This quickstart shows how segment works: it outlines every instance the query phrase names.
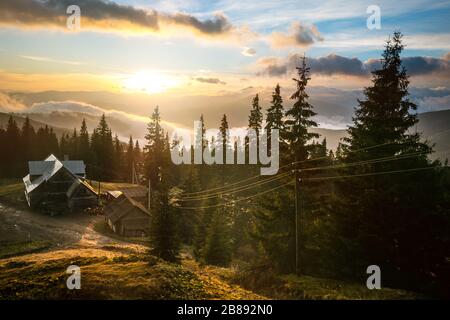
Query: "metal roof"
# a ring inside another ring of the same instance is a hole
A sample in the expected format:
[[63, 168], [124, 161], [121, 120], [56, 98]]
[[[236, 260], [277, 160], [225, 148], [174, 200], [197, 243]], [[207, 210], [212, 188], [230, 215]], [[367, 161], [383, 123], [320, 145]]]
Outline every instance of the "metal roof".
[[[85, 176], [85, 165], [83, 161], [79, 160], [61, 161], [56, 158], [57, 157], [52, 154], [43, 161], [29, 161], [28, 164], [29, 170], [29, 174], [23, 178], [23, 180], [27, 193], [30, 193], [45, 181], [47, 181], [54, 175], [62, 168], [64, 168], [68, 171], [74, 176], [81, 175]], [[37, 178], [31, 179], [32, 176], [38, 176]]]
[[42, 175], [50, 170], [54, 167], [56, 163], [60, 163], [75, 175], [85, 175], [85, 165], [83, 161], [79, 160], [60, 161], [52, 155], [43, 161], [29, 161], [28, 164], [29, 170], [29, 174], [33, 176], [38, 175]]
[[23, 180], [26, 188], [26, 192], [29, 193], [35, 189], [42, 183], [45, 181], [47, 181], [62, 168], [64, 167], [62, 163], [58, 160], [54, 161], [48, 161], [48, 164], [45, 171], [37, 178], [31, 181], [30, 178], [31, 173], [24, 177]]

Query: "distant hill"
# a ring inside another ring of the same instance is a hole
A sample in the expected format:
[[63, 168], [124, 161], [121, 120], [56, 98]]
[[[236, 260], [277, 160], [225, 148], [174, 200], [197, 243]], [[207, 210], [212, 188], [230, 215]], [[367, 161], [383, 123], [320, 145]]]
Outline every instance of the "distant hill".
[[[62, 134], [70, 133], [74, 130], [73, 129], [65, 128], [49, 125], [46, 123], [30, 119], [30, 122], [36, 131], [37, 131], [38, 128], [45, 127], [45, 125], [47, 125], [51, 128], [52, 128], [55, 133], [58, 137], [62, 137]], [[6, 128], [10, 114], [0, 112], [0, 127]], [[16, 114], [13, 114], [13, 118], [21, 128], [25, 120], [25, 116], [21, 116]]]
[[[446, 158], [450, 159], [450, 110], [441, 110], [443, 111], [438, 111], [423, 113], [418, 115], [419, 121], [416, 127], [411, 128], [411, 131], [415, 132], [416, 130], [422, 134], [422, 138], [435, 145], [434, 148], [435, 152], [431, 156], [432, 159], [440, 159], [445, 160]], [[327, 144], [328, 148], [335, 150], [339, 142], [346, 134], [346, 130], [335, 130], [331, 129], [313, 128], [311, 131], [321, 134], [321, 139], [326, 136], [327, 140]]]
[[[444, 110], [419, 114], [419, 123], [410, 130], [421, 132], [423, 139], [435, 144], [435, 152], [431, 158], [450, 159], [450, 110]], [[43, 127], [47, 124], [52, 127], [59, 138], [64, 133], [71, 133], [74, 127], [79, 128], [81, 123], [81, 119], [85, 118], [89, 128], [95, 127], [98, 122], [98, 116], [83, 113], [73, 112], [54, 112], [45, 114], [36, 113], [29, 115], [31, 120], [32, 125], [36, 128]], [[135, 123], [127, 122], [125, 118], [119, 119], [111, 115], [106, 118], [114, 133], [117, 133], [123, 140], [131, 134], [135, 137], [142, 138], [144, 134], [145, 127], [136, 125]], [[310, 130], [319, 133], [321, 136], [320, 140], [326, 137], [328, 148], [335, 150], [341, 140], [346, 134], [346, 130], [340, 130], [320, 128], [314, 128]], [[5, 127], [10, 114], [0, 113], [0, 126]], [[26, 115], [15, 114], [14, 117], [20, 127], [23, 123]]]
[[443, 110], [441, 111], [430, 112], [424, 113], [419, 115], [419, 122], [417, 126], [417, 130], [423, 133], [423, 138], [426, 139], [435, 144], [435, 152], [431, 157], [443, 159], [447, 158], [450, 159], [450, 110]]

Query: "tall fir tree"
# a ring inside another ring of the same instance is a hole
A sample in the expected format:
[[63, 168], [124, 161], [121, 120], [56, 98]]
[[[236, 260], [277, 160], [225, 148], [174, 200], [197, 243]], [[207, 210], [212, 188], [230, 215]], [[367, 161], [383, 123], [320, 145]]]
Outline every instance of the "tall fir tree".
[[25, 161], [36, 160], [36, 134], [34, 129], [30, 122], [28, 115], [27, 115], [24, 122], [22, 126], [21, 135], [21, 143], [20, 145], [22, 149], [23, 155], [23, 160]]
[[265, 125], [266, 130], [276, 129], [281, 130], [284, 128], [284, 124], [283, 119], [284, 113], [283, 100], [281, 96], [281, 89], [278, 83], [272, 94], [272, 99], [270, 107], [267, 109], [266, 122], [266, 127]]
[[320, 137], [317, 133], [311, 133], [308, 129], [312, 127], [317, 127], [317, 123], [310, 118], [317, 114], [313, 111], [313, 106], [308, 102], [309, 96], [306, 91], [307, 84], [310, 79], [309, 74], [310, 69], [306, 64], [306, 58], [302, 57], [301, 62], [301, 66], [296, 68], [298, 72], [298, 78], [293, 78], [296, 84], [297, 90], [292, 94], [291, 98], [294, 102], [293, 107], [286, 111], [285, 129], [285, 137], [291, 149], [291, 161], [302, 161], [307, 159], [311, 148], [309, 143], [311, 139]]
[[78, 146], [79, 160], [83, 160], [87, 163], [91, 163], [90, 148], [89, 135], [85, 119], [83, 119], [82, 122], [78, 138]]
[[145, 137], [147, 142], [145, 146], [145, 168], [147, 177], [151, 181], [152, 189], [159, 190], [164, 179], [163, 174], [163, 168], [166, 166], [164, 154], [165, 150], [165, 134], [161, 124], [161, 119], [158, 105], [156, 106], [147, 127], [147, 133]]
[[256, 94], [252, 102], [252, 107], [250, 112], [249, 119], [248, 128], [251, 129], [255, 130], [257, 136], [258, 136], [262, 127], [262, 123], [263, 119], [262, 109], [259, 102], [259, 96], [260, 95]]
[[[359, 243], [362, 249], [354, 248], [357, 253], [349, 252], [348, 255], [363, 257], [352, 261], [353, 270], [363, 268], [367, 263], [379, 265], [383, 271], [383, 280], [386, 285], [409, 287], [432, 282], [432, 278], [444, 277], [439, 267], [448, 255], [443, 248], [444, 233], [450, 233], [448, 213], [442, 212], [442, 204], [446, 202], [439, 181], [443, 171], [438, 162], [432, 162], [427, 158], [432, 148], [420, 140], [420, 134], [411, 128], [417, 123], [416, 105], [409, 99], [408, 87], [409, 80], [400, 55], [404, 47], [401, 33], [395, 32], [392, 38], [387, 41], [381, 60], [381, 68], [372, 72], [372, 85], [364, 89], [365, 99], [360, 100], [353, 119], [353, 124], [348, 130], [349, 137], [345, 139], [347, 144], [342, 146], [342, 158], [343, 164], [382, 158], [390, 160], [349, 167], [342, 170], [342, 174], [356, 176], [338, 183], [338, 196], [339, 220], [342, 232], [350, 243]], [[431, 169], [414, 172], [404, 172], [418, 168]], [[371, 174], [391, 171], [391, 174]]]

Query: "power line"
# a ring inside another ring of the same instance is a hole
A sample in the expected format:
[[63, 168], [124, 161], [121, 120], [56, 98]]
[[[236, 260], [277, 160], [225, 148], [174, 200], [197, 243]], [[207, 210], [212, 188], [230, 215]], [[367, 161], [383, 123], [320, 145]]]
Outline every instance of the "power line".
[[237, 199], [232, 201], [232, 203], [220, 204], [207, 206], [197, 207], [183, 207], [181, 206], [176, 208], [194, 210], [213, 208], [224, 206], [229, 206], [237, 202], [243, 201], [246, 200], [263, 195], [264, 194], [271, 192], [286, 186], [293, 183], [292, 182], [295, 180], [292, 180], [288, 182], [267, 190], [248, 197]]
[[227, 195], [238, 192], [243, 191], [257, 187], [283, 178], [287, 176], [293, 174], [290, 172], [285, 172], [285, 173], [278, 175], [262, 181], [258, 181], [250, 184], [224, 191], [215, 193], [208, 195], [203, 196], [185, 197], [184, 198], [178, 201], [191, 201], [208, 199], [216, 197], [222, 195]]
[[327, 169], [332, 169], [337, 168], [335, 169], [350, 167], [358, 165], [370, 164], [375, 163], [392, 161], [405, 159], [414, 157], [430, 153], [428, 152], [415, 152], [417, 153], [413, 153], [395, 156], [391, 156], [374, 159], [372, 159], [361, 161], [349, 163], [345, 163], [333, 165], [318, 167], [314, 167], [310, 168], [300, 169], [302, 172], [305, 171], [311, 171]]
[[436, 169], [436, 167], [430, 166], [428, 167], [415, 168], [407, 169], [390, 171], [378, 172], [362, 174], [339, 176], [320, 177], [306, 178], [302, 179], [302, 181], [312, 181], [327, 180], [332, 179], [349, 178], [360, 177], [377, 175], [388, 174], [403, 173], [410, 172], [427, 170], [432, 169]]
[[[437, 167], [430, 166], [430, 167], [413, 168], [409, 169], [388, 171], [381, 172], [377, 172], [362, 174], [351, 175], [341, 176], [317, 177], [313, 178], [305, 178], [301, 181], [316, 181], [336, 179], [345, 178], [352, 178], [359, 177], [372, 176], [386, 174], [392, 174], [413, 172], [434, 169]], [[292, 179], [290, 182], [283, 184], [271, 189], [255, 194], [255, 195], [239, 199], [233, 201], [233, 204], [241, 201], [250, 199], [275, 190], [288, 185], [294, 181]], [[228, 206], [231, 204], [219, 204], [215, 205], [198, 207], [183, 207], [181, 206], [177, 208], [183, 209], [198, 210], [203, 209], [214, 208], [224, 206]]]
[[[185, 197], [179, 201], [183, 202], [188, 201], [193, 201], [209, 199], [217, 197], [221, 195], [235, 193], [241, 191], [245, 191], [252, 188], [260, 186], [273, 181], [278, 180], [291, 174], [290, 172], [286, 172], [279, 175], [262, 181], [258, 181], [245, 186], [238, 187], [223, 191], [209, 194], [210, 195], [191, 196]], [[331, 169], [336, 169], [355, 166], [360, 165], [376, 163], [383, 162], [400, 160], [418, 156], [429, 153], [427, 152], [417, 152], [413, 153], [395, 156], [384, 157], [375, 159], [368, 160], [355, 162], [346, 164], [339, 164], [326, 166], [301, 169], [301, 171], [309, 171]]]
[[[261, 175], [258, 175], [243, 179], [239, 181], [223, 186], [216, 187], [205, 190], [193, 192], [185, 194], [186, 196], [197, 195], [212, 193], [217, 190], [226, 189], [257, 178], [261, 178]], [[322, 156], [324, 157], [313, 158], [300, 161], [297, 161], [293, 163], [290, 163], [280, 167], [279, 170], [293, 165], [294, 164], [304, 163], [308, 162], [321, 160], [330, 158], [327, 156]], [[380, 144], [349, 151], [351, 153], [358, 152], [371, 149], [376, 148], [383, 146], [388, 145], [395, 143], [396, 142], [386, 142], [381, 144]]]

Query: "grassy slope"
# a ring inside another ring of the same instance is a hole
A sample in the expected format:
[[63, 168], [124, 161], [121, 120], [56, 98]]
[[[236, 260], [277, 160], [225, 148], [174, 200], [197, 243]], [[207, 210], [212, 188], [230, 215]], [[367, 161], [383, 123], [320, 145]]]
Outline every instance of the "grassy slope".
[[20, 194], [18, 193], [24, 190], [24, 186], [23, 182], [19, 179], [4, 179], [0, 180], [0, 196], [5, 196], [13, 194]]
[[[262, 286], [253, 286], [237, 279], [247, 276], [237, 273], [234, 269], [198, 265], [194, 260], [184, 257], [181, 265], [168, 263], [150, 255], [131, 250], [124, 250], [114, 245], [91, 247], [73, 247], [48, 249], [52, 244], [45, 241], [27, 241], [0, 243], [0, 299], [64, 299], [68, 298], [79, 299], [263, 299], [267, 297], [280, 299], [412, 299], [420, 297], [413, 293], [391, 289], [384, 289], [377, 291], [370, 291], [364, 285], [335, 280], [304, 276], [300, 277], [292, 275], [280, 276]], [[17, 181], [0, 181], [0, 200], [16, 199], [8, 202], [14, 205], [22, 192], [22, 184]], [[65, 272], [67, 267], [73, 264], [80, 266], [82, 275], [82, 290], [67, 290], [65, 282], [68, 276]], [[244, 289], [235, 283], [241, 283], [250, 289], [255, 289], [259, 294]], [[107, 234], [98, 224], [93, 227], [98, 233]], [[113, 190], [119, 186], [108, 182], [107, 187]], [[264, 274], [252, 274], [252, 278], [265, 278]], [[44, 249], [51, 250], [39, 253], [33, 253]], [[15, 204], [20, 207], [20, 203]]]
[[[88, 255], [84, 255], [80, 250], [71, 253], [51, 252], [31, 255], [13, 259], [0, 260], [0, 299], [63, 299], [67, 298], [80, 299], [263, 299], [263, 297], [241, 288], [235, 285], [231, 285], [213, 276], [207, 277], [202, 276], [183, 266], [168, 263], [146, 254], [130, 254], [126, 255], [114, 253], [106, 254], [104, 249], [91, 249]], [[81, 290], [67, 290], [66, 285], [66, 280], [68, 276], [65, 272], [66, 268], [73, 264], [81, 267]]]

